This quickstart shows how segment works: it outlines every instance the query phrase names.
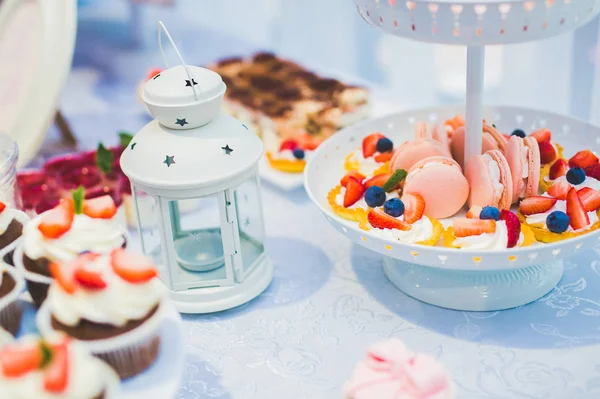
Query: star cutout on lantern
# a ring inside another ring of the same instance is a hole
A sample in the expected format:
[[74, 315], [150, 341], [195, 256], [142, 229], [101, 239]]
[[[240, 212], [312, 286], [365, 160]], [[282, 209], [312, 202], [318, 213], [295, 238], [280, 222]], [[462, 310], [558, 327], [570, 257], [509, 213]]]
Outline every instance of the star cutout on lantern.
[[136, 142], [133, 142], [130, 147], [132, 151], [134, 149], [137, 144]]
[[162, 162], [165, 164], [169, 167], [173, 164], [175, 164], [176, 163], [174, 159], [174, 155], [172, 156], [170, 156], [166, 155], [166, 159]]
[[230, 155], [233, 150], [234, 149], [232, 149], [227, 145], [224, 147], [220, 147], [225, 151], [226, 155]]
[[244, 223], [245, 226], [247, 227], [251, 224], [250, 219], [249, 217], [246, 217]]
[[186, 118], [181, 118], [183, 119], [175, 118], [177, 119], [175, 123], [176, 124], [177, 124], [183, 127], [184, 125], [189, 124], [186, 120]]
[[197, 85], [197, 83], [192, 77], [191, 81], [189, 80], [185, 80], [186, 82], [186, 87], [191, 87], [193, 85]]

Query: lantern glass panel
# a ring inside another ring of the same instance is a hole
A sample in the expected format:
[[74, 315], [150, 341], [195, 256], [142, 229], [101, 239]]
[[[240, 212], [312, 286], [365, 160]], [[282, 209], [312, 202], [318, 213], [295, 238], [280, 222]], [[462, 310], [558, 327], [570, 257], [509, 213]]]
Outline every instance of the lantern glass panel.
[[156, 265], [161, 265], [165, 262], [162, 257], [160, 225], [160, 218], [158, 202], [156, 198], [139, 189], [134, 187], [133, 189], [136, 205], [137, 218], [143, 253], [151, 257]]
[[264, 242], [265, 238], [264, 225], [260, 196], [258, 178], [254, 176], [235, 189], [235, 200], [239, 233], [242, 260], [241, 277], [238, 272], [238, 278], [244, 278], [256, 265], [261, 257], [264, 253]]

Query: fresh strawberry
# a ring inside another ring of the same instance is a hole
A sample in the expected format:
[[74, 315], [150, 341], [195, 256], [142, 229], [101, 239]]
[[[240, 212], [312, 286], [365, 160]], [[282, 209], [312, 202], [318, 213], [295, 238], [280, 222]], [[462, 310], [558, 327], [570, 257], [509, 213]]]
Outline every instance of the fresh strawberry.
[[382, 134], [377, 132], [369, 135], [363, 139], [362, 146], [363, 157], [366, 158], [373, 156], [377, 150], [377, 143], [380, 139], [386, 137]]
[[550, 186], [548, 190], [548, 194], [554, 198], [560, 200], [565, 200], [567, 199], [567, 195], [570, 189], [571, 189], [571, 185], [566, 181], [559, 181]]
[[554, 162], [550, 168], [549, 173], [549, 179], [554, 180], [565, 175], [567, 172], [568, 168], [568, 164], [566, 160], [562, 159], [559, 159]]
[[297, 141], [293, 139], [286, 139], [288, 140], [284, 140], [280, 145], [279, 151], [287, 150], [291, 150], [292, 151], [297, 148], [299, 147], [299, 145]]
[[6, 204], [0, 201], [0, 213], [2, 213], [6, 207]]
[[304, 150], [312, 151], [316, 149], [324, 140], [322, 138], [314, 136], [306, 132], [304, 132], [295, 137], [299, 147]]
[[391, 173], [383, 173], [385, 174], [380, 174], [372, 177], [364, 182], [365, 189], [367, 189], [373, 186], [377, 186], [382, 187], [388, 180], [392, 175]]
[[162, 72], [162, 69], [158, 68], [151, 68], [147, 75], [147, 80], [150, 80]]
[[43, 354], [40, 346], [35, 344], [9, 344], [0, 351], [0, 368], [4, 376], [8, 378], [17, 378], [28, 372], [38, 369], [42, 365], [43, 359]]
[[73, 222], [75, 214], [71, 200], [64, 200], [54, 208], [42, 214], [40, 218], [40, 222], [38, 226], [38, 229], [44, 237], [54, 239], [58, 238], [67, 232], [70, 228]]
[[552, 208], [556, 204], [557, 200], [556, 198], [547, 197], [541, 196], [532, 196], [534, 197], [529, 197], [522, 200], [519, 206], [519, 209], [522, 214], [527, 216], [528, 215], [536, 214], [545, 212]]
[[579, 167], [583, 168], [590, 167], [593, 165], [598, 164], [599, 160], [597, 156], [589, 150], [584, 150], [577, 152], [574, 156], [569, 159], [569, 165], [571, 168], [575, 167]]
[[555, 161], [558, 157], [558, 152], [555, 146], [549, 141], [545, 141], [539, 143], [540, 158], [541, 164], [549, 164]]
[[58, 345], [53, 345], [52, 350], [52, 357], [51, 362], [44, 371], [44, 378], [43, 383], [45, 391], [55, 394], [59, 394], [65, 391], [69, 381], [69, 355], [68, 340]]
[[81, 255], [76, 259], [75, 264], [74, 277], [76, 282], [85, 288], [92, 290], [99, 290], [104, 289], [107, 285], [100, 271], [94, 269], [91, 265], [92, 262], [100, 256], [94, 253], [86, 253]]
[[504, 221], [506, 225], [507, 229], [508, 239], [507, 244], [507, 248], [511, 248], [516, 246], [520, 238], [521, 230], [521, 224], [519, 219], [516, 214], [508, 210], [502, 210], [500, 215], [500, 219]]
[[365, 178], [367, 176], [365, 176], [360, 173], [356, 171], [350, 171], [341, 179], [340, 183], [343, 187], [347, 187], [348, 180], [351, 176], [360, 182], [362, 182]]
[[365, 191], [365, 187], [357, 179], [353, 177], [349, 177], [346, 187], [346, 190], [344, 195], [343, 206], [347, 208], [353, 205], [361, 199]]
[[115, 203], [110, 195], [106, 195], [91, 199], [86, 199], [83, 204], [83, 213], [88, 216], [92, 218], [103, 219], [110, 219], [116, 214], [117, 210]]
[[404, 222], [411, 224], [421, 219], [424, 213], [425, 207], [425, 202], [423, 198], [418, 194], [407, 193], [402, 196], [402, 200], [405, 206], [404, 217]]
[[49, 270], [51, 275], [58, 284], [65, 292], [69, 294], [73, 294], [76, 290], [77, 286], [73, 273], [70, 267], [61, 263], [57, 262], [52, 262], [49, 266]]
[[600, 180], [600, 164], [594, 164], [584, 168], [584, 169], [586, 176], [591, 177], [597, 180]]
[[496, 221], [492, 219], [487, 219], [485, 220], [477, 219], [459, 218], [453, 220], [453, 232], [456, 237], [464, 237], [476, 235], [480, 235], [484, 233], [491, 233], [495, 232], [496, 228]]
[[600, 207], [600, 191], [597, 191], [589, 187], [585, 187], [578, 190], [577, 194], [582, 203], [583, 207], [586, 212], [590, 212], [598, 210]]
[[582, 202], [579, 198], [577, 194], [577, 190], [575, 188], [571, 188], [568, 193], [567, 197], [566, 212], [570, 219], [570, 225], [574, 230], [578, 230], [587, 226], [591, 223], [590, 222], [587, 212], [585, 210]]
[[382, 163], [391, 160], [392, 156], [393, 156], [393, 152], [389, 151], [391, 152], [388, 152], [380, 153], [374, 156], [375, 161], [378, 162]]
[[369, 222], [373, 227], [381, 229], [395, 229], [407, 231], [413, 227], [406, 222], [402, 221], [387, 214], [379, 209], [375, 208], [370, 210], [367, 217]]
[[535, 138], [538, 143], [549, 142], [551, 141], [551, 131], [545, 128], [542, 128], [532, 133], [530, 136]]
[[125, 280], [131, 283], [141, 283], [146, 282], [158, 276], [158, 273], [151, 258], [137, 253], [128, 252], [124, 249], [120, 248], [113, 251], [111, 255], [111, 264], [115, 273]]
[[473, 205], [469, 210], [466, 215], [467, 218], [472, 219], [479, 219], [481, 214], [482, 208], [481, 206]]

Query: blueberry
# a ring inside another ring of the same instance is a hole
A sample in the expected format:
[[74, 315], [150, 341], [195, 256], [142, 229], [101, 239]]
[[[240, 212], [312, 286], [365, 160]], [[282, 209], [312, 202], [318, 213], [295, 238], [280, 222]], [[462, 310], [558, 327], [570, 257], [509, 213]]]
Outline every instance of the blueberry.
[[482, 209], [482, 210], [480, 214], [480, 219], [489, 219], [497, 221], [500, 219], [500, 212], [498, 208], [491, 206], [487, 206]]
[[384, 152], [388, 152], [393, 150], [393, 142], [389, 139], [384, 137], [384, 138], [379, 139], [376, 146], [377, 151], [382, 153]]
[[373, 187], [368, 188], [364, 196], [366, 202], [369, 207], [373, 208], [381, 206], [385, 203], [386, 199], [386, 194], [384, 190], [380, 187], [376, 186], [371, 186]]
[[512, 132], [511, 136], [517, 136], [523, 138], [527, 137], [526, 136], [525, 132], [523, 130], [519, 129], [516, 129]]
[[305, 155], [305, 154], [304, 150], [300, 148], [297, 148], [293, 150], [293, 155], [296, 159], [300, 160], [304, 159]]
[[391, 198], [384, 203], [384, 212], [389, 215], [394, 217], [398, 217], [402, 215], [404, 212], [404, 208], [405, 208], [403, 203], [400, 199], [396, 198]]
[[564, 232], [569, 228], [570, 220], [567, 214], [561, 211], [555, 211], [547, 216], [546, 221], [547, 228], [552, 232], [557, 233], [562, 233]]
[[574, 185], [578, 185], [584, 182], [586, 178], [585, 172], [582, 168], [578, 167], [574, 167], [574, 168], [569, 169], [566, 174], [567, 181], [571, 184]]

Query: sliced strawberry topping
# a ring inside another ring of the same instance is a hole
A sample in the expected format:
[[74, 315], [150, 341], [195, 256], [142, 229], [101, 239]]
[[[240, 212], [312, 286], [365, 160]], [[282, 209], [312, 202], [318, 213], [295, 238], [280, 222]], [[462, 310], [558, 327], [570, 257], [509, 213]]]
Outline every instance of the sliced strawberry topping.
[[550, 180], [554, 180], [565, 175], [567, 172], [568, 168], [568, 164], [566, 160], [563, 159], [559, 159], [554, 162], [550, 168], [549, 175]]
[[158, 273], [151, 258], [140, 254], [128, 252], [124, 249], [120, 248], [113, 251], [111, 255], [111, 264], [114, 272], [122, 278], [122, 279], [131, 283], [144, 283], [158, 276]]
[[551, 141], [551, 131], [545, 128], [542, 128], [532, 133], [530, 136], [535, 138], [538, 143], [549, 142]]
[[381, 210], [376, 208], [370, 210], [367, 217], [369, 222], [373, 227], [381, 229], [396, 229], [406, 231], [410, 230], [412, 226], [405, 222], [395, 218], [387, 214]]
[[43, 359], [43, 354], [40, 346], [36, 344], [13, 344], [5, 347], [0, 351], [0, 368], [4, 376], [8, 378], [17, 378], [28, 372], [38, 369], [42, 365]]
[[363, 139], [362, 146], [363, 157], [366, 158], [373, 156], [377, 150], [377, 143], [380, 139], [386, 137], [382, 134], [377, 132], [369, 135]]
[[547, 197], [541, 196], [532, 196], [534, 197], [529, 197], [521, 201], [519, 208], [520, 212], [524, 215], [529, 215], [541, 213], [545, 212], [549, 210], [556, 204], [557, 200], [556, 198]]
[[312, 151], [316, 149], [323, 141], [323, 139], [315, 136], [313, 136], [306, 132], [296, 136], [296, 140], [300, 148], [304, 150]]
[[584, 169], [586, 176], [594, 178], [597, 180], [600, 180], [600, 164], [593, 164], [593, 165], [585, 167]]
[[555, 146], [549, 141], [545, 141], [539, 143], [540, 158], [541, 164], [548, 164], [554, 162], [558, 157], [558, 152]]
[[361, 182], [359, 182], [355, 177], [349, 177], [346, 186], [346, 191], [344, 195], [343, 206], [347, 208], [353, 205], [361, 199], [364, 193], [365, 189]]
[[404, 217], [404, 222], [411, 224], [421, 219], [424, 213], [425, 207], [425, 202], [423, 198], [418, 194], [413, 194], [407, 193], [402, 196], [402, 200], [405, 206]]
[[583, 168], [590, 167], [593, 165], [598, 164], [599, 160], [597, 156], [589, 150], [584, 150], [577, 152], [574, 156], [569, 159], [569, 165], [571, 168], [575, 167], [579, 167]]
[[376, 162], [378, 162], [382, 163], [391, 160], [392, 156], [393, 156], [393, 152], [386, 152], [382, 153], [376, 154], [374, 158]]
[[391, 173], [383, 173], [385, 174], [380, 174], [372, 177], [364, 182], [365, 189], [367, 189], [373, 186], [383, 187], [383, 186], [389, 179], [392, 175]]
[[67, 265], [57, 262], [52, 262], [49, 266], [49, 270], [51, 275], [62, 289], [69, 294], [73, 294], [77, 288], [77, 284], [74, 278], [73, 272], [71, 268]]
[[472, 219], [479, 219], [482, 209], [482, 207], [475, 205], [473, 205], [469, 210], [466, 215], [467, 218]]
[[147, 80], [150, 80], [162, 72], [162, 69], [156, 67], [151, 69], [150, 70], [147, 75]]
[[59, 394], [65, 391], [69, 381], [69, 357], [68, 340], [58, 345], [53, 345], [52, 360], [51, 362], [45, 370], [43, 384], [44, 382], [44, 389], [48, 392]]
[[110, 219], [116, 214], [117, 210], [115, 203], [110, 195], [106, 195], [99, 197], [85, 200], [83, 206], [83, 213], [88, 216], [93, 218], [104, 219]]
[[38, 228], [39, 231], [47, 238], [55, 239], [66, 233], [71, 227], [75, 215], [72, 200], [64, 200], [54, 208], [42, 214]]
[[486, 233], [492, 233], [496, 231], [496, 221], [492, 219], [488, 219], [484, 220], [478, 219], [459, 218], [453, 220], [453, 230], [455, 237], [464, 237], [476, 235], [480, 235]]
[[577, 191], [577, 194], [582, 203], [583, 207], [586, 212], [590, 212], [598, 210], [600, 207], [600, 191], [597, 191], [589, 187], [585, 187]]
[[107, 285], [100, 271], [94, 269], [91, 263], [99, 257], [99, 255], [94, 253], [85, 253], [87, 254], [80, 255], [75, 262], [74, 278], [77, 283], [85, 288], [92, 290], [99, 290], [104, 289]]
[[567, 195], [568, 193], [571, 188], [570, 184], [566, 181], [559, 181], [550, 186], [548, 190], [548, 194], [554, 198], [561, 200], [565, 200], [567, 199]]
[[0, 201], [0, 213], [2, 213], [6, 207], [6, 204]]
[[508, 210], [502, 210], [500, 215], [500, 219], [504, 221], [506, 225], [507, 229], [508, 239], [507, 244], [507, 248], [511, 248], [516, 246], [520, 238], [521, 228], [521, 224], [517, 215]]
[[570, 217], [570, 225], [574, 230], [578, 230], [587, 226], [591, 223], [590, 222], [587, 212], [586, 212], [582, 203], [577, 194], [577, 190], [575, 188], [571, 188], [567, 196], [566, 214]]
[[287, 150], [291, 150], [292, 151], [297, 148], [299, 147], [299, 145], [297, 141], [293, 139], [286, 139], [288, 140], [284, 140], [280, 145], [279, 151]]
[[340, 183], [343, 187], [347, 187], [348, 180], [351, 176], [360, 182], [362, 182], [365, 178], [367, 176], [365, 176], [360, 173], [356, 171], [350, 171], [341, 179]]

